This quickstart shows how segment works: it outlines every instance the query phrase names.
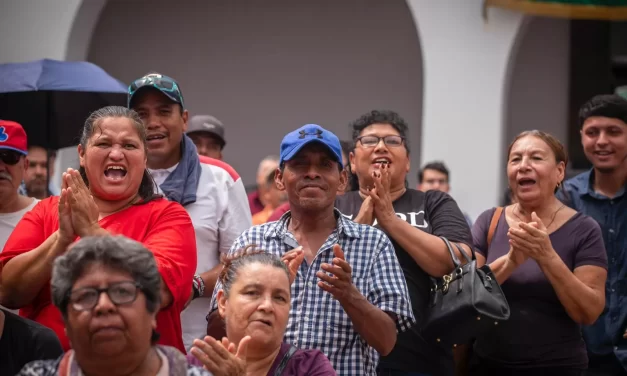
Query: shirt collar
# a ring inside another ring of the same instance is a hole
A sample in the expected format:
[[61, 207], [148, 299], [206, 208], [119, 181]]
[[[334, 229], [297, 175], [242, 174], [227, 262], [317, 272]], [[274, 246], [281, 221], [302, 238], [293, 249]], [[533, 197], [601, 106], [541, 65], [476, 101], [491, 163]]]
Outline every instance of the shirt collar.
[[[577, 176], [577, 182], [575, 186], [579, 195], [581, 196], [588, 195], [594, 197], [600, 196], [594, 190], [594, 178], [595, 176], [594, 169], [591, 169]], [[617, 193], [613, 198], [618, 198], [624, 196], [626, 189], [625, 184]]]
[[[344, 217], [340, 211], [336, 208], [334, 208], [334, 214], [336, 218], [337, 229], [338, 231], [338, 236], [342, 237], [343, 236], [351, 238], [360, 238], [360, 233], [358, 224]], [[288, 225], [291, 218], [291, 211], [288, 211], [277, 221], [270, 224], [267, 228], [264, 234], [264, 239], [269, 239], [273, 238], [281, 240], [288, 231]]]

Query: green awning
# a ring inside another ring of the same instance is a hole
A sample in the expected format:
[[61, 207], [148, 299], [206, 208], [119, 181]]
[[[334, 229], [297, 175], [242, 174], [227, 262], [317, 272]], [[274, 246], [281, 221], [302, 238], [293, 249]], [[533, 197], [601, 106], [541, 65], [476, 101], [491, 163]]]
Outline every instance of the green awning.
[[484, 0], [484, 7], [498, 7], [512, 10], [534, 15], [575, 19], [607, 20], [618, 21], [627, 20], [627, 0]]

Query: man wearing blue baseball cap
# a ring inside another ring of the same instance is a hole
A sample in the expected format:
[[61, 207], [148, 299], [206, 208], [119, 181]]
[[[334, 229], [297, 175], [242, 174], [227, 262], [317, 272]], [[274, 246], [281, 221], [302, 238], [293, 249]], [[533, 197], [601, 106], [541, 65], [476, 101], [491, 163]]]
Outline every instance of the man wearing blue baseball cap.
[[204, 319], [208, 310], [213, 287], [221, 268], [220, 255], [228, 251], [236, 237], [251, 226], [252, 222], [245, 189], [241, 179], [234, 169], [222, 161], [198, 155], [196, 147], [190, 138], [184, 133], [187, 129], [188, 115], [179, 83], [172, 78], [158, 73], [151, 73], [134, 81], [128, 88], [128, 106], [138, 112], [146, 127], [147, 135], [147, 165], [160, 193], [184, 206], [190, 216], [196, 232], [197, 258], [197, 274], [194, 279], [193, 300], [181, 315], [184, 346], [189, 351], [194, 339], [204, 337], [206, 330]]
[[[388, 354], [395, 345], [398, 330], [404, 330], [413, 325], [414, 321], [404, 277], [390, 241], [381, 231], [367, 225], [360, 225], [345, 218], [333, 205], [339, 190], [343, 191], [347, 183], [347, 173], [343, 168], [341, 143], [334, 134], [315, 124], [308, 124], [286, 135], [280, 145], [280, 166], [275, 173], [275, 183], [279, 189], [286, 191], [291, 209], [278, 221], [255, 226], [244, 232], [235, 242], [229, 252], [234, 253], [248, 245], [255, 244], [261, 249], [281, 257], [295, 274], [292, 290], [290, 315], [284, 341], [302, 349], [318, 349], [327, 355], [339, 375], [374, 375], [380, 354]], [[216, 329], [219, 324], [215, 313], [211, 313], [208, 334], [222, 338]], [[223, 286], [219, 283], [215, 286], [211, 309], [217, 310], [216, 293]]]

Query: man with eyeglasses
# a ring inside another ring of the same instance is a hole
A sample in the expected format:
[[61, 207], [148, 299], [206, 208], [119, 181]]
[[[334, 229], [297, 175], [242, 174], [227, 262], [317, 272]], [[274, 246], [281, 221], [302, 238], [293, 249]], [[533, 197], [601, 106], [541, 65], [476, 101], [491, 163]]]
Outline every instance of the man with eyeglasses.
[[471, 236], [469, 228], [456, 202], [447, 193], [436, 190], [424, 192], [408, 188], [406, 184], [406, 178], [410, 168], [409, 154], [410, 150], [407, 135], [409, 128], [404, 119], [398, 113], [387, 111], [369, 111], [352, 123], [354, 148], [350, 155], [351, 171], [356, 174], [360, 188], [337, 198], [336, 207], [345, 215], [356, 222], [374, 226], [382, 230], [391, 240], [406, 279], [414, 316], [419, 324], [400, 334], [392, 352], [381, 358], [378, 369], [379, 375], [409, 376], [414, 375], [448, 376], [454, 373], [453, 349], [437, 346], [435, 339], [425, 339], [419, 334], [424, 321], [431, 288], [430, 276], [440, 277], [451, 272], [453, 266], [450, 254], [441, 236], [457, 243], [470, 253]]
[[197, 274], [194, 278], [193, 300], [181, 315], [184, 346], [189, 350], [194, 339], [204, 337], [206, 330], [204, 318], [209, 309], [210, 299], [221, 267], [219, 263], [220, 254], [228, 252], [235, 239], [252, 224], [251, 215], [244, 186], [240, 177], [232, 167], [221, 161], [198, 155], [196, 146], [186, 134], [189, 114], [185, 107], [180, 85], [170, 77], [153, 72], [136, 80], [128, 88], [128, 106], [138, 113], [147, 128], [147, 165], [155, 181], [158, 191], [170, 200], [178, 202], [185, 207], [192, 220], [195, 230], [198, 256]]
[[3, 247], [16, 225], [26, 212], [32, 209], [38, 203], [37, 199], [18, 194], [19, 188], [24, 177], [28, 164], [27, 156], [28, 152], [27, 145], [27, 136], [22, 126], [17, 122], [5, 120], [0, 120], [0, 251]]

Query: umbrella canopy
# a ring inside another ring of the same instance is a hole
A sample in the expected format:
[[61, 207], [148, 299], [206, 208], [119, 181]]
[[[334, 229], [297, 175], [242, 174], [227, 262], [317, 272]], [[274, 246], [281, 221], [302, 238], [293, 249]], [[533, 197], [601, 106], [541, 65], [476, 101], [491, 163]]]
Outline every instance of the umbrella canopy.
[[59, 61], [47, 59], [23, 63], [14, 63], [0, 64], [0, 93], [32, 91], [69, 91], [115, 93], [126, 93], [127, 86], [106, 73], [103, 69], [92, 63], [81, 61], [77, 62]]
[[23, 125], [27, 133], [29, 144], [55, 150], [77, 144], [84, 121], [92, 111], [110, 105], [126, 106], [126, 86], [99, 67], [89, 62], [68, 62], [45, 59], [31, 62], [21, 63], [0, 64], [0, 118], [16, 121]]

